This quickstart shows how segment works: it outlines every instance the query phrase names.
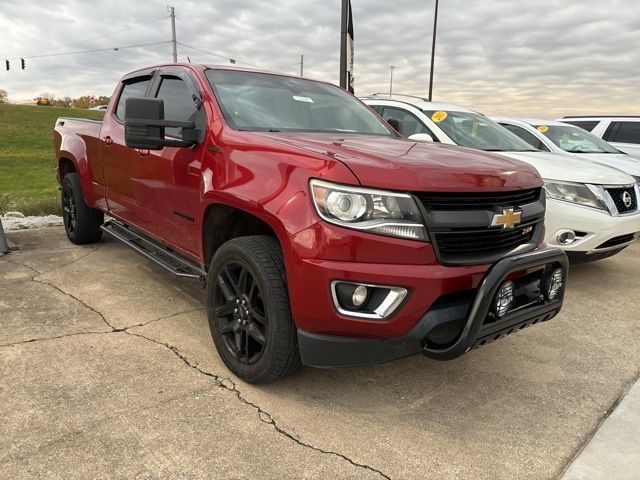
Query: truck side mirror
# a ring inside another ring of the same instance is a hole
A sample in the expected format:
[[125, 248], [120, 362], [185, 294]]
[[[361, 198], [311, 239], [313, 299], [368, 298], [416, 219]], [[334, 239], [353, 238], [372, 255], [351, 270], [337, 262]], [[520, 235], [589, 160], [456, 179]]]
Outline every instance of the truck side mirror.
[[[164, 103], [163, 99], [147, 98], [139, 98], [131, 97], [126, 100], [125, 107], [125, 142], [128, 147], [155, 150], [160, 150], [166, 146], [177, 147], [189, 147], [197, 143], [197, 132], [193, 121], [164, 120]], [[182, 140], [165, 139], [165, 128], [182, 128]]]

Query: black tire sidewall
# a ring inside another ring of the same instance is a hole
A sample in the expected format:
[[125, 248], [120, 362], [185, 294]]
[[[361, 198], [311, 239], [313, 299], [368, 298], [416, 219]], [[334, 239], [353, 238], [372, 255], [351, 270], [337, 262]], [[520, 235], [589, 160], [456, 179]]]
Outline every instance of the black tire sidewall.
[[[209, 324], [215, 345], [225, 365], [240, 378], [250, 383], [258, 383], [275, 379], [281, 375], [273, 375], [274, 356], [279, 348], [290, 348], [283, 342], [288, 342], [287, 330], [292, 327], [292, 322], [285, 279], [281, 278], [276, 286], [265, 275], [261, 262], [256, 259], [254, 253], [239, 242], [232, 240], [221, 247], [212, 260], [207, 283], [207, 308]], [[245, 265], [253, 276], [261, 292], [267, 318], [266, 345], [260, 358], [256, 363], [248, 365], [238, 362], [228, 349], [218, 330], [217, 318], [215, 314], [215, 296], [216, 278], [224, 266], [231, 262], [237, 262]], [[287, 309], [283, 309], [283, 304], [278, 305], [277, 299], [286, 300]]]
[[76, 225], [75, 232], [70, 232], [66, 220], [64, 221], [65, 231], [71, 243], [80, 244], [92, 243], [100, 240], [102, 233], [100, 226], [103, 222], [104, 216], [101, 211], [93, 209], [86, 204], [83, 194], [78, 174], [74, 172], [65, 175], [61, 183], [61, 205], [64, 209], [64, 193], [65, 189], [70, 188], [74, 199], [76, 212]]

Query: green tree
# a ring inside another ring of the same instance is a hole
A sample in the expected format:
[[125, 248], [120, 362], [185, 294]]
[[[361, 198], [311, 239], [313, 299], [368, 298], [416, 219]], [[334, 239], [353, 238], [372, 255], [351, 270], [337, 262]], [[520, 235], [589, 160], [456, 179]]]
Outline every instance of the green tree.
[[68, 96], [65, 97], [56, 99], [51, 103], [55, 107], [70, 108], [73, 100]]
[[96, 105], [108, 105], [109, 101], [110, 101], [110, 97], [106, 96], [100, 96], [96, 98]]

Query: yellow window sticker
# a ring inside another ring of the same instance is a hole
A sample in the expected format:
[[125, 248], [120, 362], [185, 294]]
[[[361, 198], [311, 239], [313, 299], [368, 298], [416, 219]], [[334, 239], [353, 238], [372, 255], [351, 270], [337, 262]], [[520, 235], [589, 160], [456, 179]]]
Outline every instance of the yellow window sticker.
[[549, 129], [549, 127], [545, 125], [541, 125], [537, 127], [537, 130], [542, 133], [544, 133], [548, 131]]
[[438, 123], [442, 122], [446, 119], [448, 115], [445, 111], [436, 111], [438, 112], [434, 112], [431, 118], [433, 122]]

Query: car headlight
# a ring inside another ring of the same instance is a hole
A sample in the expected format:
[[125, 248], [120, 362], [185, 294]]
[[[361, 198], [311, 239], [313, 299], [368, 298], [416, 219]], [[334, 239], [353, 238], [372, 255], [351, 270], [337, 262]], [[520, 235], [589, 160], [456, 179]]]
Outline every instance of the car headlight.
[[575, 183], [569, 183], [545, 180], [544, 186], [547, 197], [602, 210], [607, 210], [606, 205], [601, 195], [598, 194], [598, 188], [590, 185]]
[[311, 193], [315, 207], [319, 215], [326, 221], [340, 226], [388, 236], [424, 241], [428, 241], [428, 235], [419, 208], [411, 195], [358, 187], [353, 187], [312, 179], [310, 183]]

